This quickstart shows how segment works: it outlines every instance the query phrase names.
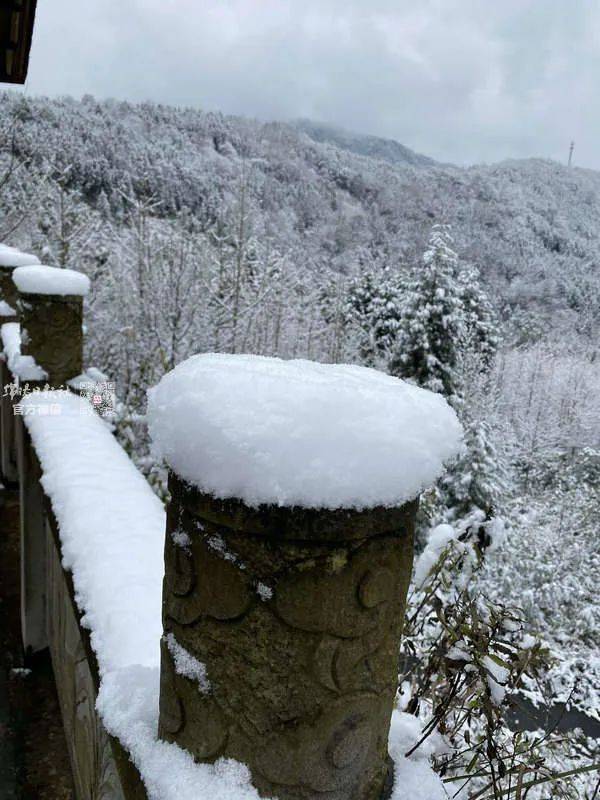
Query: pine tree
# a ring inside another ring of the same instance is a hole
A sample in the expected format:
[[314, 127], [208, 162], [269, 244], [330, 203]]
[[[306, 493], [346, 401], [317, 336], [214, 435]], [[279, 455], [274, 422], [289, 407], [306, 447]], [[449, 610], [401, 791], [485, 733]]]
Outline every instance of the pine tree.
[[464, 288], [460, 278], [457, 253], [451, 247], [452, 239], [447, 225], [434, 225], [421, 269], [415, 270], [408, 286], [403, 306], [396, 346], [388, 365], [388, 371], [393, 375], [411, 380], [423, 387], [444, 395], [453, 404], [460, 404], [461, 389], [459, 368], [461, 349], [466, 337], [466, 324], [463, 296]]
[[465, 450], [458, 460], [454, 462], [441, 481], [440, 488], [444, 504], [448, 510], [446, 517], [453, 520], [464, 518], [473, 512], [474, 508], [480, 509], [488, 520], [494, 516], [507, 486], [506, 472], [503, 460], [495, 445], [492, 427], [486, 420], [476, 419], [466, 419], [467, 415], [463, 415], [463, 423], [465, 434]]
[[474, 267], [469, 265], [461, 270], [459, 277], [462, 288], [462, 298], [466, 340], [465, 347], [472, 352], [481, 360], [482, 366], [489, 367], [497, 351], [499, 342], [497, 315], [487, 295], [481, 287], [479, 271]]
[[105, 223], [110, 221], [112, 213], [110, 202], [104, 188], [100, 192], [96, 205], [96, 207], [103, 220]]
[[346, 321], [353, 326], [357, 332], [357, 348], [363, 363], [373, 367], [394, 348], [399, 330], [402, 313], [402, 291], [401, 282], [397, 275], [393, 275], [387, 267], [377, 272], [367, 271], [352, 281], [349, 287], [344, 310]]
[[388, 367], [391, 373], [413, 381], [425, 388], [444, 395], [458, 413], [465, 428], [465, 449], [463, 454], [450, 468], [431, 497], [430, 515], [456, 522], [478, 511], [481, 519], [492, 519], [505, 486], [505, 472], [501, 458], [494, 445], [493, 431], [487, 421], [477, 417], [469, 411], [472, 404], [465, 402], [466, 370], [486, 370], [490, 366], [498, 345], [497, 327], [492, 306], [480, 285], [478, 271], [471, 267], [461, 269], [448, 226], [435, 225], [421, 267], [413, 273], [403, 305], [396, 346]]

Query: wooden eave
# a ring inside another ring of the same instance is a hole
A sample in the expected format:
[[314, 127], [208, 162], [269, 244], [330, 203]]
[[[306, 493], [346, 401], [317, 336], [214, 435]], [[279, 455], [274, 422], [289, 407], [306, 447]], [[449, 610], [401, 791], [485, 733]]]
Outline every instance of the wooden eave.
[[37, 0], [0, 0], [0, 83], [23, 84], [26, 80], [34, 23]]

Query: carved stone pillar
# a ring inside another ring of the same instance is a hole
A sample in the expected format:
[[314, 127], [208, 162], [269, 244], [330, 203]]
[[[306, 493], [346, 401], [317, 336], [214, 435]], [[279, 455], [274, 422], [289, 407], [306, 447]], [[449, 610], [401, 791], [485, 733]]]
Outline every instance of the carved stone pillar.
[[393, 773], [387, 747], [390, 719], [397, 686], [398, 653], [413, 555], [413, 526], [418, 500], [397, 508], [328, 511], [268, 506], [252, 509], [237, 501], [220, 501], [192, 489], [171, 473], [168, 480], [171, 494], [166, 534], [159, 736], [186, 748], [199, 761], [213, 762], [220, 757], [234, 758], [248, 765], [259, 793], [287, 800], [379, 800], [391, 790]]
[[66, 387], [66, 381], [77, 376], [82, 372], [83, 333], [82, 329], [83, 313], [81, 296], [19, 293], [17, 308], [21, 322], [22, 354], [32, 356], [37, 364], [45, 370], [48, 375], [47, 381], [52, 388]]

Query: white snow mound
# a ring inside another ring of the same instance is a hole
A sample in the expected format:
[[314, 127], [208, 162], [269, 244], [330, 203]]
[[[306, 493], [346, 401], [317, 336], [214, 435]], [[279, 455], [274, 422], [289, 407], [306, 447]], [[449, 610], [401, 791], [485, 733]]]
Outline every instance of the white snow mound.
[[39, 259], [34, 255], [28, 253], [24, 253], [14, 248], [4, 245], [0, 245], [0, 268], [14, 268], [29, 265], [35, 265], [40, 263]]
[[238, 498], [255, 507], [261, 503], [319, 508], [361, 508], [398, 505], [417, 496], [443, 473], [445, 463], [460, 451], [463, 431], [455, 414], [443, 397], [369, 368], [244, 355], [197, 355], [178, 365], [149, 392], [148, 419], [154, 450], [183, 479], [220, 498]]
[[2, 354], [5, 359], [10, 372], [21, 382], [46, 380], [48, 376], [47, 372], [35, 362], [33, 355], [21, 355], [21, 331], [19, 322], [3, 323], [0, 328], [0, 337], [2, 344]]
[[13, 271], [13, 281], [20, 292], [28, 294], [69, 295], [84, 296], [88, 293], [90, 286], [89, 278], [82, 273], [69, 269], [52, 267], [38, 264], [36, 265], [19, 267]]
[[13, 308], [4, 300], [0, 300], [0, 317], [7, 317], [16, 316], [16, 312], [14, 308]]

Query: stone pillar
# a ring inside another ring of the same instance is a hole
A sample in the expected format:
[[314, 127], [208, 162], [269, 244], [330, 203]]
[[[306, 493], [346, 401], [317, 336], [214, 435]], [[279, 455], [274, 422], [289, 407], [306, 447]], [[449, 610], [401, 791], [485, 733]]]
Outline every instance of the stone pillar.
[[22, 354], [32, 356], [37, 364], [45, 370], [48, 375], [47, 382], [53, 388], [65, 388], [68, 380], [82, 374], [83, 350], [83, 297], [74, 295], [26, 294], [18, 293], [17, 308], [21, 324]]
[[[26, 650], [37, 651], [47, 647], [46, 616], [46, 564], [44, 496], [40, 481], [41, 474], [38, 461], [22, 418], [18, 415], [15, 419], [15, 432], [17, 444], [21, 516], [21, 614], [23, 643]], [[82, 296], [24, 293], [18, 292], [17, 308], [21, 324], [21, 354], [32, 356], [36, 364], [46, 372], [48, 377], [41, 381], [24, 381], [31, 388], [49, 384], [51, 388], [66, 388], [66, 381], [82, 373]]]
[[212, 762], [224, 756], [247, 764], [260, 794], [285, 800], [380, 800], [392, 790], [393, 771], [387, 748], [390, 720], [396, 691], [399, 647], [412, 564], [414, 519], [418, 500], [397, 508], [330, 511], [264, 506], [254, 510], [235, 500], [221, 501], [192, 489], [171, 473], [165, 556], [159, 736], [181, 745], [199, 761]]

